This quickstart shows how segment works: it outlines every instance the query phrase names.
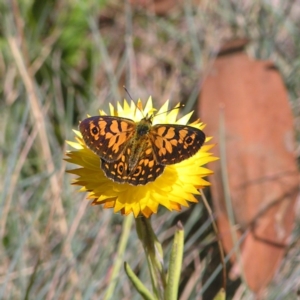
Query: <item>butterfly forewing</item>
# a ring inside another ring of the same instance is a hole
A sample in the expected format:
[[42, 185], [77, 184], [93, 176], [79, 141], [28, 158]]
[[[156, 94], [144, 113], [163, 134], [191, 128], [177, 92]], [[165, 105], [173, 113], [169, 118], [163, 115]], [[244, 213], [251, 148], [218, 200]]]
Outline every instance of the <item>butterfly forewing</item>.
[[103, 159], [108, 162], [113, 162], [120, 158], [125, 149], [128, 142], [134, 134], [136, 127], [136, 123], [129, 119], [117, 117], [109, 116], [94, 116], [96, 117], [91, 117], [84, 120], [79, 124], [79, 129], [87, 146], [95, 153]]
[[203, 144], [205, 140], [205, 134], [199, 129], [189, 126], [173, 124], [160, 124], [152, 127], [151, 131], [149, 136], [151, 140], [154, 154], [156, 159], [159, 164], [166, 165], [178, 163], [192, 156], [198, 152]]

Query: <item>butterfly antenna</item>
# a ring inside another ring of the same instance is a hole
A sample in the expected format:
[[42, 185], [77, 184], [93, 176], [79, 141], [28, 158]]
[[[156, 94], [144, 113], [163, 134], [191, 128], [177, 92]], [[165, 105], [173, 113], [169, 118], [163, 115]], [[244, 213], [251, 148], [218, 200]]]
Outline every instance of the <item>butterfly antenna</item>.
[[[123, 87], [125, 91], [128, 95], [132, 101], [134, 101], [128, 90], [125, 85]], [[144, 115], [142, 107], [139, 105], [139, 104], [138, 102], [135, 109], [139, 109], [142, 114]]]
[[164, 114], [176, 109], [180, 109], [186, 106], [184, 105], [186, 104], [179, 104], [179, 105], [168, 110], [160, 113], [158, 114], [156, 114], [156, 116], [162, 114]]
[[125, 85], [123, 87], [125, 91], [128, 95], [131, 100], [133, 100], [133, 99]]

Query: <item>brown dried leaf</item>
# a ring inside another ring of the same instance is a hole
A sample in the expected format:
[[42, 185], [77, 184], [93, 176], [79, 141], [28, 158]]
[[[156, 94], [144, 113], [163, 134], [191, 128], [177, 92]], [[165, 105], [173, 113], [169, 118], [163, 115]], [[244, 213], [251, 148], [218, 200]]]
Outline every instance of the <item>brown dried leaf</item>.
[[[230, 193], [238, 237], [245, 232], [246, 237], [241, 247], [241, 264], [247, 283], [252, 290], [257, 293], [261, 292], [271, 280], [283, 257], [287, 241], [292, 229], [294, 221], [294, 206], [298, 191], [299, 178], [294, 155], [293, 120], [287, 97], [287, 93], [279, 73], [271, 62], [251, 60], [238, 46], [237, 51], [230, 52], [227, 45], [226, 51], [217, 58], [204, 83], [201, 95], [201, 116], [203, 121], [207, 123], [206, 132], [208, 136], [212, 135], [218, 143], [220, 138], [225, 141], [227, 171]], [[227, 253], [232, 249], [234, 242], [231, 233], [232, 228], [229, 221], [225, 204], [220, 161], [209, 166], [215, 171], [212, 188], [214, 205], [218, 218], [218, 226], [223, 244]], [[234, 255], [231, 260], [237, 264], [232, 270], [231, 276], [240, 274], [239, 265]], [[223, 128], [226, 136], [220, 137], [220, 120], [221, 114], [224, 120]], [[220, 156], [219, 146], [216, 155]]]

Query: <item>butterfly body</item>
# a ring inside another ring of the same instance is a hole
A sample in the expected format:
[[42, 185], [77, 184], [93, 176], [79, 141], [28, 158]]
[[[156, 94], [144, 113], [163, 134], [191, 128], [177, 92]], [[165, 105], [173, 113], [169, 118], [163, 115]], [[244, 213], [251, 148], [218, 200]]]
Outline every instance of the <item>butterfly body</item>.
[[152, 125], [153, 116], [148, 116], [142, 119], [137, 123], [130, 119], [111, 116], [95, 116], [84, 120], [79, 124], [79, 129], [87, 146], [96, 154], [101, 158], [101, 167], [107, 177], [119, 183], [128, 183], [134, 185], [143, 185], [155, 180], [158, 176], [162, 174], [166, 165], [174, 164], [186, 159], [198, 152], [205, 140], [205, 135], [201, 130], [187, 125], [169, 124], [162, 124]]
[[146, 149], [149, 145], [148, 141], [149, 139], [148, 135], [149, 135], [151, 129], [151, 125], [150, 120], [146, 119], [142, 119], [139, 123], [137, 123], [135, 132], [133, 137], [128, 143], [128, 144], [127, 148], [131, 150], [128, 156], [129, 168], [129, 170], [133, 170], [140, 158], [146, 150]]

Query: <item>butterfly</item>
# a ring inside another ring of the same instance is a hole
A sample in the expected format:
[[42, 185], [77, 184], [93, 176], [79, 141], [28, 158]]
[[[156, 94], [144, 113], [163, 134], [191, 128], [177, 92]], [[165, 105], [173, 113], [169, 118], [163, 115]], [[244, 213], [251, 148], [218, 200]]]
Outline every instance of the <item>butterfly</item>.
[[153, 119], [153, 115], [142, 118], [139, 123], [127, 118], [112, 116], [94, 116], [83, 120], [78, 126], [87, 147], [100, 157], [102, 170], [107, 177], [118, 183], [128, 183], [132, 185], [143, 185], [153, 181], [164, 172], [165, 166], [178, 163], [192, 156], [198, 152], [205, 140], [205, 134], [199, 129], [187, 125], [171, 124], [160, 124], [152, 125]]

